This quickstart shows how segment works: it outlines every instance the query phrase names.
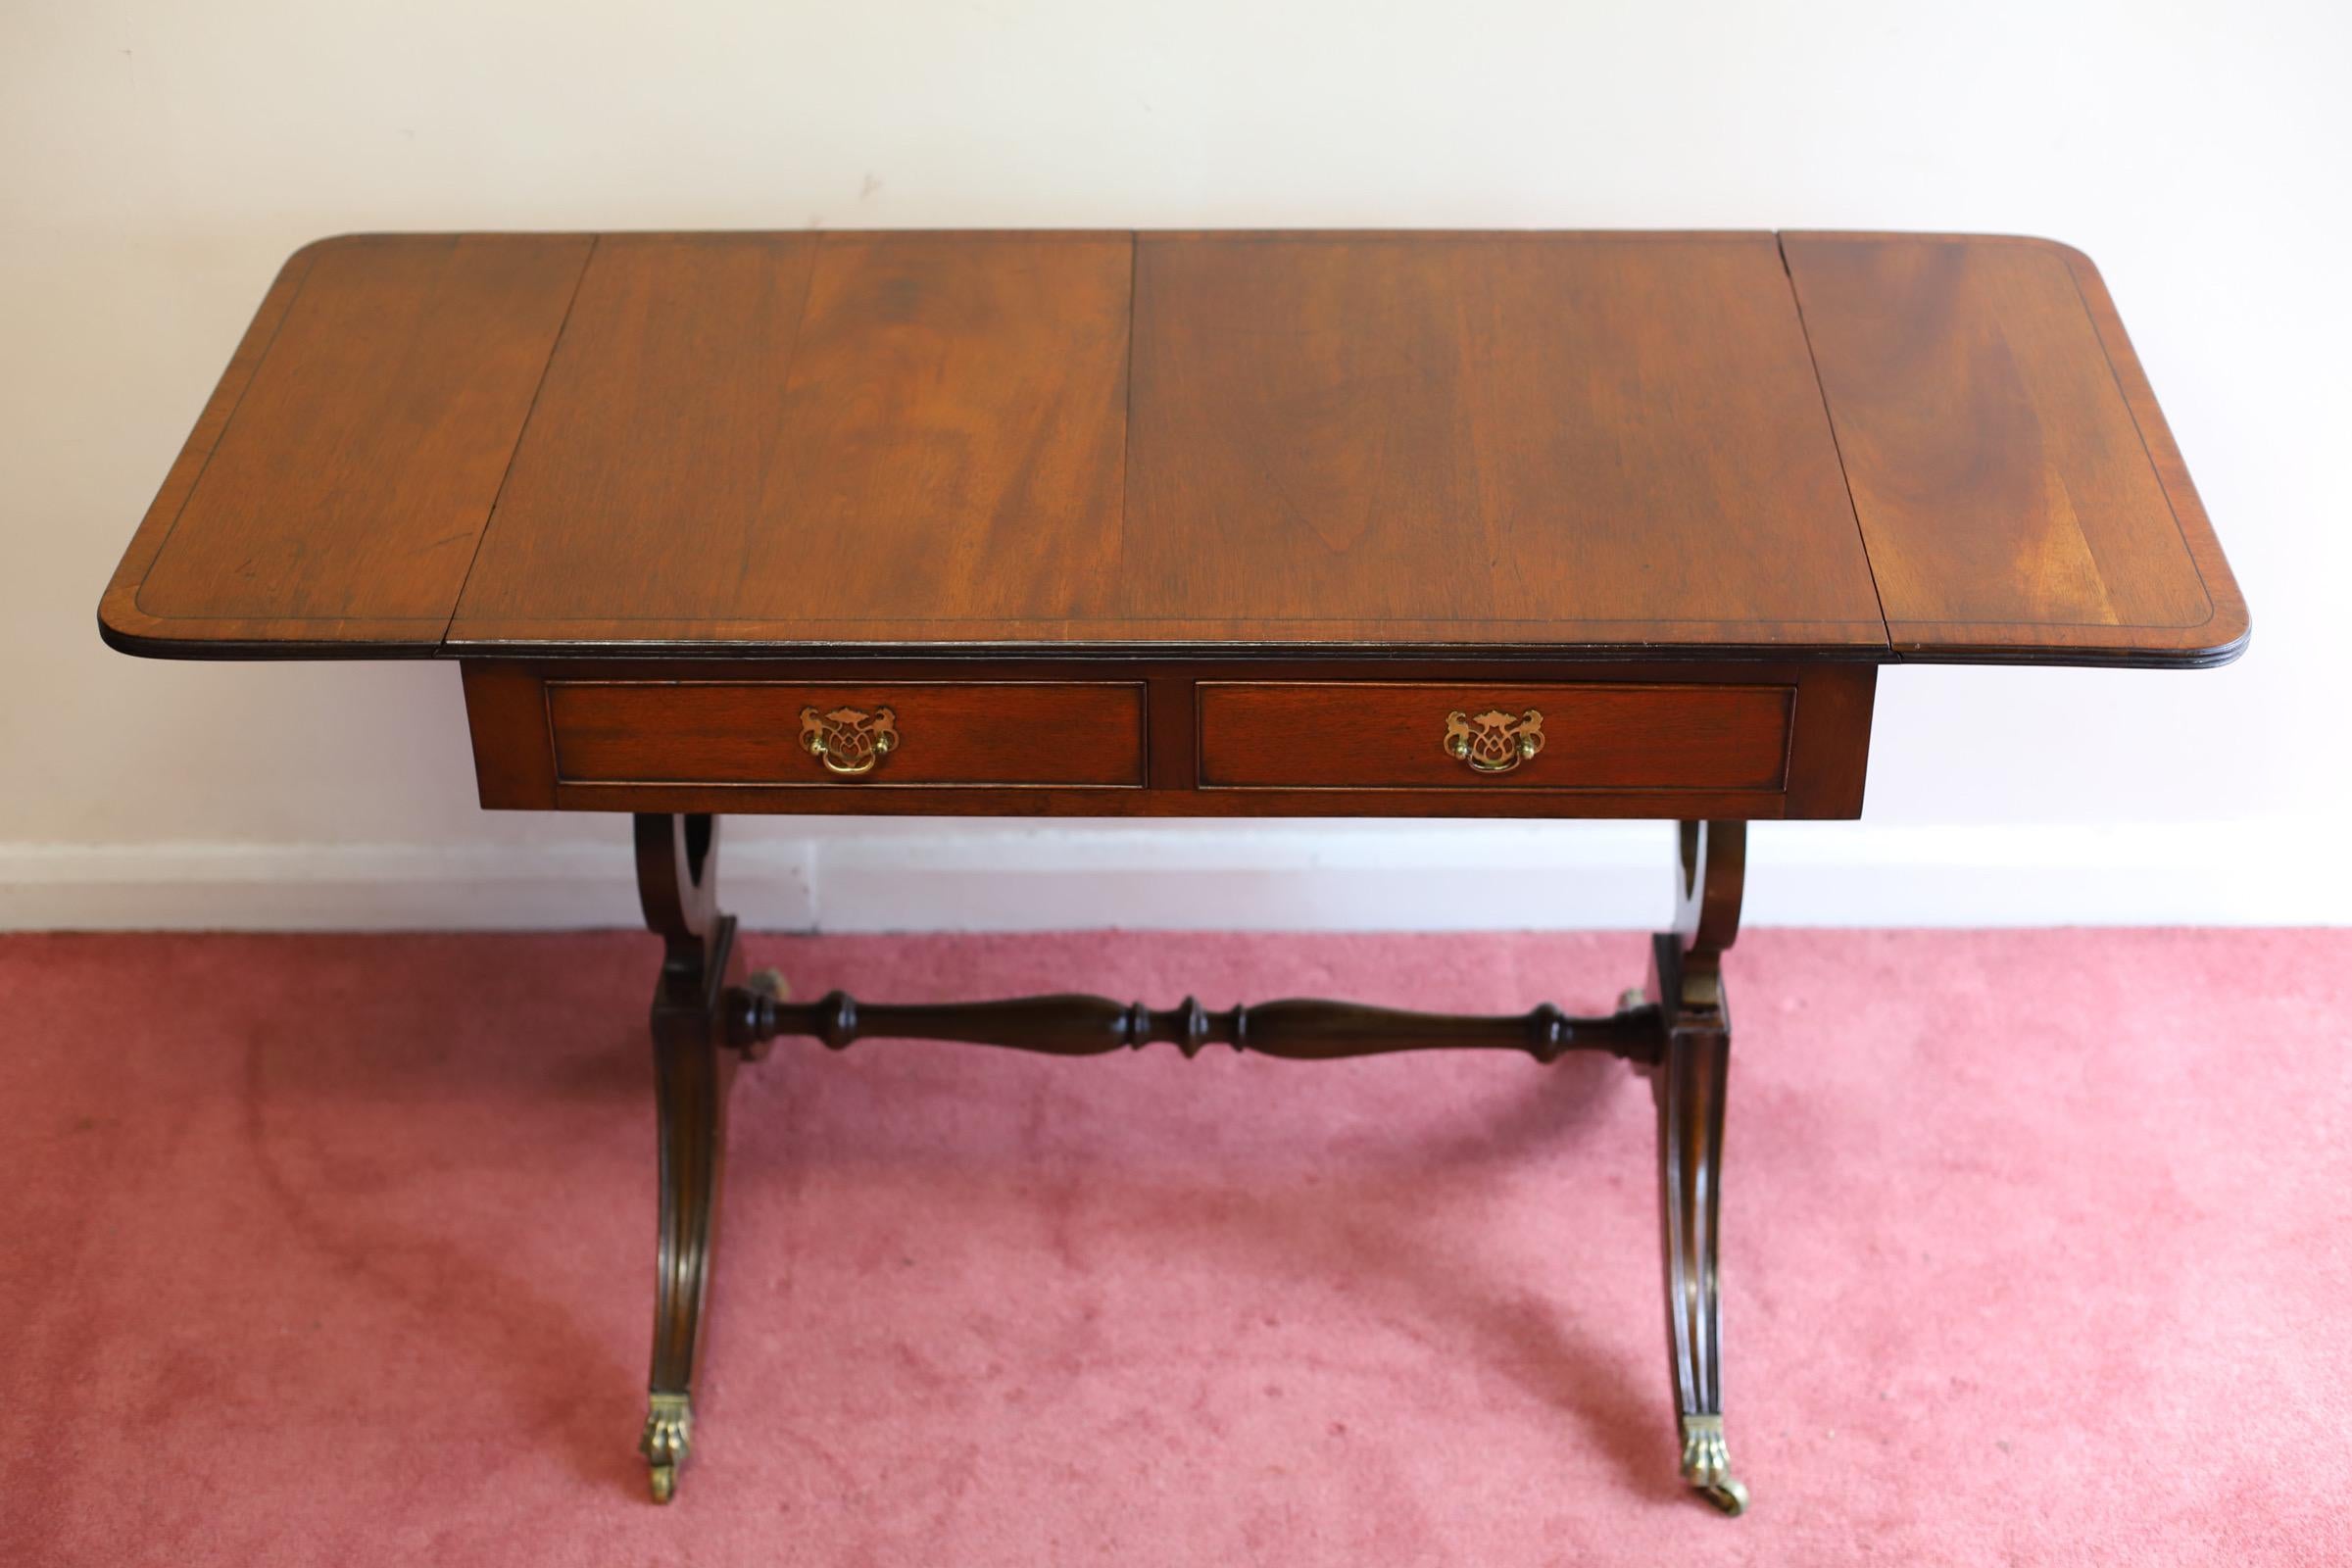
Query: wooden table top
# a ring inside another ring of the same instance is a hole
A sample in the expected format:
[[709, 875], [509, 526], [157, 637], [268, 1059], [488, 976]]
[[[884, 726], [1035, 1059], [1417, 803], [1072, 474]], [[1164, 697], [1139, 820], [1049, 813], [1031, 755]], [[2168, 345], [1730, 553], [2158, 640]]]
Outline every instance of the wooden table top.
[[2098, 273], [2079, 251], [2018, 238], [1852, 233], [901, 233], [359, 235], [306, 246], [282, 270], [106, 592], [100, 625], [118, 648], [172, 657], [607, 656], [1209, 653], [1440, 654], [2203, 664], [2233, 657], [2247, 635], [2244, 605]]

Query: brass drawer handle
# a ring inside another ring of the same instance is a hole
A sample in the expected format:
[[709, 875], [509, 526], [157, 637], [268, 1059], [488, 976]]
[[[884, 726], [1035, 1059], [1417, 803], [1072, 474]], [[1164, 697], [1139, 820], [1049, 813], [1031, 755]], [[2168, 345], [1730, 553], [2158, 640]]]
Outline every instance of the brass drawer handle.
[[1484, 774], [1509, 773], [1544, 749], [1543, 714], [1532, 708], [1516, 717], [1504, 711], [1492, 710], [1472, 716], [1457, 709], [1446, 715], [1443, 748], [1447, 755], [1466, 763], [1472, 771]]
[[893, 709], [881, 706], [871, 712], [847, 706], [822, 713], [812, 706], [802, 709], [800, 746], [836, 775], [855, 777], [871, 773], [884, 758], [898, 748], [900, 739]]

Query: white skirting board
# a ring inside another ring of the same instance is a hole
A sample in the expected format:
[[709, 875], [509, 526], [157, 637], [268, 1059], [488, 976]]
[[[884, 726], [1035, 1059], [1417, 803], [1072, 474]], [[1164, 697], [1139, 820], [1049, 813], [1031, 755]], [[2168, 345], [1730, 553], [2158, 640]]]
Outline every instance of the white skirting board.
[[[731, 823], [722, 863], [722, 902], [755, 929], [850, 931], [1120, 928], [1300, 930], [1651, 928], [1668, 912], [1671, 827], [1659, 823], [984, 825], [826, 823], [809, 833], [774, 821]], [[1747, 923], [1817, 925], [2330, 924], [2352, 922], [2352, 869], [2342, 838], [2296, 822], [2272, 819], [2198, 825], [1947, 827], [1861, 823], [1757, 824], [1751, 835]], [[638, 919], [626, 827], [612, 819], [598, 836], [534, 845], [0, 845], [0, 929], [552, 929], [636, 925]]]

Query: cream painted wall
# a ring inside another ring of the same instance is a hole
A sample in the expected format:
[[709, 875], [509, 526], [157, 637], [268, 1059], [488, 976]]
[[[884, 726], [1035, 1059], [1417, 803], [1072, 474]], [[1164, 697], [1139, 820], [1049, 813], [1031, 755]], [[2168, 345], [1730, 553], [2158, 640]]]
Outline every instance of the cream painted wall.
[[[2352, 22], [2329, 3], [59, 3], [0, 2], [0, 924], [510, 924], [627, 921], [633, 912], [617, 822], [477, 812], [452, 668], [152, 664], [103, 650], [92, 623], [99, 589], [280, 258], [313, 235], [357, 228], [947, 225], [1879, 226], [2039, 232], [2082, 244], [2101, 263], [2254, 608], [2253, 652], [2206, 674], [1893, 669], [1884, 678], [1867, 821], [1758, 829], [1753, 917], [1811, 921], [2345, 920], [2352, 910], [2344, 827], [2352, 351], [2341, 261], [2352, 249]], [[795, 926], [1644, 923], [1663, 908], [1660, 828], [859, 826], [768, 821], [731, 828], [733, 900], [755, 920]]]

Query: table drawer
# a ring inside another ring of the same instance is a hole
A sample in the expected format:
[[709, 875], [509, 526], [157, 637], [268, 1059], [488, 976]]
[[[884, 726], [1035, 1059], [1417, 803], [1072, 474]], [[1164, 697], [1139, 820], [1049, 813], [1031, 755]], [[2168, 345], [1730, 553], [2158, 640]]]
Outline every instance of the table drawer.
[[544, 686], [557, 782], [890, 788], [1028, 785], [1143, 786], [1146, 777], [1145, 694], [1142, 683], [639, 681], [552, 679]]
[[1778, 791], [1787, 787], [1794, 689], [1788, 685], [1207, 682], [1199, 687], [1200, 784], [1205, 789], [1347, 789], [1548, 791]]

